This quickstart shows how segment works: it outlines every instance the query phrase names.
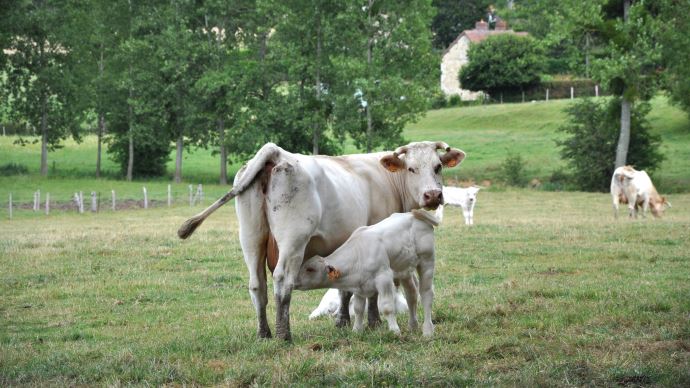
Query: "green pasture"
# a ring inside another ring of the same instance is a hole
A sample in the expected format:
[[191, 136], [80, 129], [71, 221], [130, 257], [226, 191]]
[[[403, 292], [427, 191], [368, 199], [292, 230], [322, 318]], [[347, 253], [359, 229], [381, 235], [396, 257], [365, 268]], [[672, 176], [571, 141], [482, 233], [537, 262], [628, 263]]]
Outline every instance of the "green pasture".
[[[430, 140], [442, 140], [467, 152], [468, 156], [461, 166], [444, 172], [447, 178], [480, 182], [486, 180], [497, 181], [501, 164], [510, 153], [520, 155], [526, 163], [525, 167], [527, 179], [537, 178], [546, 183], [554, 171], [564, 167], [554, 141], [563, 135], [557, 131], [565, 119], [564, 108], [572, 102], [568, 100], [554, 100], [549, 102], [474, 106], [429, 111], [425, 117], [417, 123], [409, 125], [404, 134], [409, 141]], [[0, 197], [4, 203], [10, 191], [18, 198], [31, 200], [33, 192], [39, 189], [52, 195], [67, 198], [76, 191], [96, 191], [106, 196], [113, 189], [122, 194], [122, 198], [141, 198], [142, 186], [149, 185], [157, 193], [164, 195], [174, 170], [172, 153], [167, 176], [144, 182], [127, 183], [119, 179], [118, 168], [103, 152], [104, 179], [93, 180], [96, 160], [96, 138], [87, 135], [80, 145], [69, 139], [64, 143], [64, 147], [49, 154], [49, 178], [41, 178], [38, 174], [40, 158], [40, 144], [22, 146], [13, 144], [15, 137], [0, 137], [0, 167], [10, 162], [28, 166], [30, 174], [26, 176], [0, 176]], [[690, 184], [690, 121], [686, 113], [669, 104], [666, 98], [658, 97], [652, 101], [653, 108], [649, 116], [654, 132], [659, 133], [663, 140], [662, 151], [667, 158], [653, 178], [661, 192], [687, 192]], [[197, 149], [185, 150], [183, 164], [183, 184], [173, 186], [174, 194], [182, 199], [186, 194], [188, 184], [204, 183], [209, 193], [223, 193], [227, 188], [218, 186], [218, 157], [209, 149]], [[345, 154], [358, 152], [349, 142], [344, 147]], [[231, 176], [240, 168], [238, 162], [229, 168]]]
[[[178, 240], [174, 231], [188, 217], [202, 208], [183, 206], [78, 215], [71, 211], [44, 216], [25, 210], [0, 225], [0, 386], [188, 385], [407, 386], [569, 386], [690, 386], [690, 194], [670, 195], [673, 206], [663, 219], [613, 219], [608, 194], [558, 193], [524, 189], [480, 192], [473, 227], [464, 226], [460, 210], [447, 208], [443, 224], [437, 230], [436, 296], [433, 313], [437, 333], [429, 340], [407, 330], [405, 314], [397, 316], [404, 333], [398, 338], [382, 327], [359, 334], [336, 328], [330, 319], [308, 321], [308, 314], [318, 303], [323, 291], [294, 292], [291, 311], [294, 343], [255, 338], [255, 319], [247, 287], [248, 279], [237, 237], [238, 225], [231, 204], [218, 211], [187, 241]], [[271, 299], [268, 315], [275, 314]]]

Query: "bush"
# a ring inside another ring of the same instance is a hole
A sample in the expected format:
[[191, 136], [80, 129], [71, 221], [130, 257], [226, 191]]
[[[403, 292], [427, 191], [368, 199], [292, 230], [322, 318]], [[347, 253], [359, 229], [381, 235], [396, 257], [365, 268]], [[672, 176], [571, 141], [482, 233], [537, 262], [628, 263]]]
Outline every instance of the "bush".
[[501, 163], [500, 177], [507, 185], [520, 187], [525, 185], [525, 176], [524, 172], [525, 162], [523, 158], [518, 154], [508, 154], [508, 155], [502, 164]]
[[485, 91], [494, 96], [516, 90], [523, 90], [539, 83], [544, 61], [543, 51], [535, 40], [531, 38], [509, 34], [503, 34], [490, 37], [478, 45], [471, 45], [468, 54], [469, 63], [461, 69], [459, 77], [462, 88], [477, 91]]
[[[579, 190], [605, 192], [609, 190], [611, 177], [613, 173], [616, 150], [620, 128], [620, 98], [598, 100], [584, 99], [571, 105], [566, 110], [571, 122], [558, 129], [571, 136], [563, 141], [556, 141], [557, 145], [561, 147], [561, 157], [568, 162], [572, 175], [573, 182]], [[659, 136], [650, 134], [648, 121], [645, 119], [650, 109], [649, 103], [641, 102], [634, 105], [631, 117], [631, 136], [627, 159], [628, 164], [652, 174], [663, 159], [659, 149], [661, 140]]]
[[29, 172], [28, 168], [24, 165], [16, 163], [11, 162], [4, 165], [0, 166], [0, 176], [27, 175]]

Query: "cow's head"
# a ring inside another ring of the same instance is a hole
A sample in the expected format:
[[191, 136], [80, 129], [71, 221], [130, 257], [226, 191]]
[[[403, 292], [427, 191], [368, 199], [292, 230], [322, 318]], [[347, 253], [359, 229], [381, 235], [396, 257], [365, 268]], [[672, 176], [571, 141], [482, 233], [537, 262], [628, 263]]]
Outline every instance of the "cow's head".
[[[454, 167], [461, 163], [465, 157], [465, 153], [458, 149], [454, 149], [443, 142], [416, 142], [398, 148], [391, 154], [384, 156], [380, 161], [384, 168], [391, 172], [401, 174], [402, 187], [399, 188], [409, 203], [404, 206], [406, 211], [419, 207], [433, 210], [443, 203], [441, 171], [443, 167]], [[438, 154], [437, 150], [443, 150], [442, 155]]]
[[336, 270], [333, 266], [327, 264], [324, 258], [317, 255], [305, 260], [302, 265], [294, 285], [295, 289], [302, 290], [308, 290], [327, 287], [332, 283], [332, 281], [340, 277], [340, 272]]
[[663, 196], [659, 196], [657, 200], [650, 200], [650, 209], [652, 213], [655, 217], [661, 217], [667, 207], [671, 207], [671, 205], [669, 201]]

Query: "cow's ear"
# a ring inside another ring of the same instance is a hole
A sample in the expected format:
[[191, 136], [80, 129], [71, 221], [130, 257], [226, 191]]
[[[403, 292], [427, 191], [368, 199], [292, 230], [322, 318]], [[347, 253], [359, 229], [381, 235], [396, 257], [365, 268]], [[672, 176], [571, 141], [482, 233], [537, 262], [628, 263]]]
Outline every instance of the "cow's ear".
[[405, 162], [399, 158], [396, 153], [392, 153], [392, 154], [384, 156], [380, 161], [384, 168], [391, 172], [396, 172], [405, 169]]
[[339, 278], [341, 275], [340, 271], [337, 270], [337, 269], [330, 265], [327, 265], [327, 271], [329, 280], [333, 281]]
[[462, 150], [456, 149], [451, 149], [445, 153], [441, 156], [441, 160], [444, 166], [449, 167], [454, 167], [461, 163], [464, 159], [466, 155]]

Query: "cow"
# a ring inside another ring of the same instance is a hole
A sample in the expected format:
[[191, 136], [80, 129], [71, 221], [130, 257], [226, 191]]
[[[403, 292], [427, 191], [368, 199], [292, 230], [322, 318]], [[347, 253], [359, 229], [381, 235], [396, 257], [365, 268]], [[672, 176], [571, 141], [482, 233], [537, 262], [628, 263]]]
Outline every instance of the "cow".
[[[266, 143], [237, 173], [231, 190], [207, 208], [184, 223], [177, 232], [181, 239], [188, 238], [207, 217], [231, 199], [236, 198], [236, 211], [239, 222], [239, 238], [245, 262], [249, 272], [249, 290], [258, 320], [258, 336], [262, 338], [272, 337], [266, 315], [267, 296], [266, 267], [272, 271], [276, 306], [276, 334], [279, 339], [291, 340], [289, 309], [292, 291], [303, 260], [316, 255], [327, 256], [337, 249], [357, 227], [373, 224], [397, 212], [407, 212], [417, 208], [436, 209], [442, 202], [442, 166], [455, 167], [463, 161], [465, 153], [442, 142], [424, 141], [398, 147], [395, 151], [341, 156], [309, 156], [287, 152], [273, 143]], [[344, 293], [337, 324], [343, 326], [349, 324], [349, 297]], [[369, 306], [376, 306], [374, 299]], [[444, 151], [440, 156], [438, 150]]]
[[648, 210], [651, 209], [653, 216], [660, 217], [667, 206], [672, 206], [665, 197], [659, 195], [650, 178], [645, 171], [639, 171], [630, 166], [622, 166], [615, 169], [612, 177], [610, 189], [612, 197], [614, 212], [614, 217], [618, 217], [619, 202], [628, 204], [630, 218], [636, 218], [638, 208], [642, 206], [642, 214], [645, 218]]
[[462, 209], [466, 225], [473, 225], [473, 212], [476, 202], [477, 194], [481, 188], [477, 186], [473, 186], [466, 188], [444, 186], [443, 189], [444, 204], [440, 205], [436, 210], [436, 217], [441, 221], [443, 218], [444, 205], [448, 205], [461, 207]]
[[315, 256], [305, 261], [295, 282], [295, 289], [306, 290], [331, 287], [354, 293], [354, 305], [355, 321], [352, 329], [358, 333], [363, 330], [363, 313], [366, 297], [378, 296], [378, 307], [388, 323], [389, 329], [396, 334], [401, 334], [396, 319], [395, 280], [400, 281], [404, 289], [410, 316], [409, 325], [411, 331], [416, 330], [418, 324], [416, 313], [418, 289], [414, 271], [419, 275], [419, 291], [424, 309], [423, 336], [432, 336], [434, 328], [431, 317], [434, 292], [433, 283], [435, 260], [433, 227], [438, 225], [438, 220], [433, 215], [422, 210], [415, 209], [410, 213], [396, 213], [373, 225], [358, 228], [345, 243], [327, 257]]

